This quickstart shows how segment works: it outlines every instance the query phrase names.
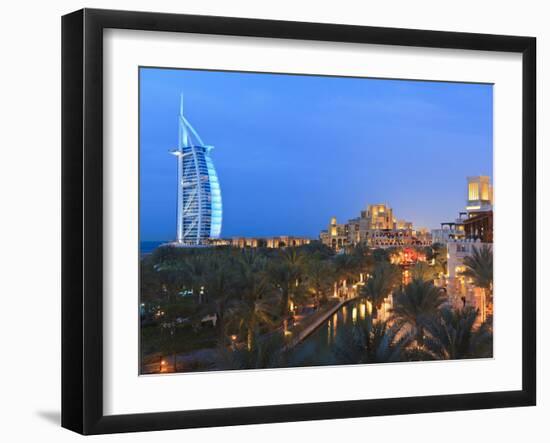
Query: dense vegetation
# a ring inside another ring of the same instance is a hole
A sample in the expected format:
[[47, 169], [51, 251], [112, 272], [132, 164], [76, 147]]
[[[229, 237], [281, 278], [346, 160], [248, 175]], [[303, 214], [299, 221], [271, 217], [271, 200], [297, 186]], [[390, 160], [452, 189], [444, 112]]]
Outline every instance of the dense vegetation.
[[[359, 246], [338, 254], [316, 241], [301, 247], [240, 249], [231, 247], [199, 248], [160, 247], [140, 260], [142, 372], [279, 367], [323, 364], [368, 363], [432, 359], [486, 357], [492, 353], [492, 322], [488, 321], [480, 327], [476, 324], [477, 312], [470, 306], [456, 311], [449, 307], [444, 291], [434, 285], [434, 280], [446, 270], [446, 255], [440, 245], [420, 249], [427, 262], [419, 262], [410, 269], [412, 281], [404, 286], [400, 267], [390, 262], [397, 249], [374, 250]], [[293, 340], [306, 324], [347, 298], [367, 299], [371, 308], [365, 318], [342, 329], [329, 353], [320, 355], [305, 342], [297, 345]], [[384, 319], [378, 315], [384, 300], [394, 292], [392, 313]], [[481, 273], [487, 271], [486, 256], [481, 256]], [[476, 268], [468, 268], [469, 277], [475, 279]]]

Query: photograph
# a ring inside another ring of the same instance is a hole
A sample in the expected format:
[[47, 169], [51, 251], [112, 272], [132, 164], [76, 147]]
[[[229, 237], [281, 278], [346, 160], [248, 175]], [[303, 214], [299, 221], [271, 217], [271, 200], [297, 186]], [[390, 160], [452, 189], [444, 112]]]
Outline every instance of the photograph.
[[550, 79], [550, 26], [543, 2], [475, 2], [448, 10], [435, 0], [377, 2], [261, 1], [149, 2], [141, 0], [30, 2], [4, 4], [3, 40], [1, 158], [3, 286], [1, 406], [5, 416], [0, 441], [74, 443], [90, 435], [93, 443], [148, 443], [164, 438], [226, 443], [334, 442], [346, 437], [404, 443], [539, 442], [550, 433], [550, 383], [541, 383], [550, 369], [550, 327], [539, 304], [547, 301], [550, 237], [550, 153], [544, 157], [542, 140], [550, 140], [550, 87], [541, 88], [542, 78]]
[[209, 70], [175, 67], [139, 66], [139, 244], [139, 290], [138, 303], [140, 375], [346, 365], [393, 364], [493, 358], [493, 216], [495, 191], [493, 177], [493, 84], [408, 79], [351, 77], [308, 74]]

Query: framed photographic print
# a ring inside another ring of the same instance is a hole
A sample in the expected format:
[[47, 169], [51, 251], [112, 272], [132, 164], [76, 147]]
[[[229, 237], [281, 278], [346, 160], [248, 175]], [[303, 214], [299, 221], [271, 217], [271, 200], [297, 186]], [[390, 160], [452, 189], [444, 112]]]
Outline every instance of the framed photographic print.
[[62, 426], [84, 434], [92, 434], [535, 405], [536, 398], [535, 285], [536, 238], [535, 77], [535, 38], [250, 19], [84, 9], [62, 17], [62, 162], [63, 179]]

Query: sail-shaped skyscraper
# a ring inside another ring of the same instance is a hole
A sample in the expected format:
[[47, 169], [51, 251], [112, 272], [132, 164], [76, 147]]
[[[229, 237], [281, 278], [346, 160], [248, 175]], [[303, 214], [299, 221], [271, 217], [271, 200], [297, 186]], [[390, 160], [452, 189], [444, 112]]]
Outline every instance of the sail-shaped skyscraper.
[[177, 227], [176, 244], [182, 246], [207, 246], [210, 239], [219, 238], [222, 224], [222, 202], [219, 181], [211, 157], [212, 146], [205, 145], [199, 135], [185, 117], [183, 111], [183, 96], [182, 94], [178, 120], [179, 132], [177, 149], [170, 151], [177, 159]]

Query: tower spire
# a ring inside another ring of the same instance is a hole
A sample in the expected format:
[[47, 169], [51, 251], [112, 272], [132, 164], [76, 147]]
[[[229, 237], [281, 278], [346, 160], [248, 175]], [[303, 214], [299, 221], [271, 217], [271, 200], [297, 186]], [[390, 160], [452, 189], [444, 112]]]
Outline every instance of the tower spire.
[[199, 135], [185, 117], [183, 111], [183, 93], [181, 93], [178, 121], [178, 130], [179, 134], [178, 147], [171, 152], [177, 157], [177, 232], [176, 243], [185, 246], [197, 246], [206, 245], [209, 238], [219, 238], [222, 221], [222, 205], [219, 181], [210, 156], [211, 147], [205, 145]]
[[180, 106], [179, 121], [180, 143], [180, 149], [182, 146], [195, 145], [204, 146], [204, 143], [199, 135], [193, 127], [185, 117], [183, 111], [183, 92], [180, 95]]

